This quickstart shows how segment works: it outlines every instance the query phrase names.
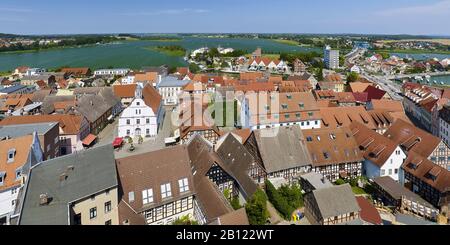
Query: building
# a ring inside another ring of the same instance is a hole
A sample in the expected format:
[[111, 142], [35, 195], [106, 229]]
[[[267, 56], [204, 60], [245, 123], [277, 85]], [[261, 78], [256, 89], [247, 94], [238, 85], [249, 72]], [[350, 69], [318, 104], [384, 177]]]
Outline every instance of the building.
[[0, 95], [20, 94], [25, 94], [32, 93], [36, 90], [35, 87], [36, 86], [27, 86], [19, 84], [17, 84], [12, 86], [0, 89]]
[[340, 185], [331, 187], [318, 189], [306, 194], [304, 198], [305, 208], [305, 215], [311, 224], [322, 225], [332, 225], [343, 224], [354, 221], [359, 219], [361, 210], [349, 184]]
[[127, 106], [134, 100], [137, 84], [128, 84], [124, 85], [118, 84], [119, 85], [114, 85], [112, 86], [114, 95], [120, 98], [121, 100], [122, 105]]
[[322, 117], [321, 128], [334, 129], [344, 127], [349, 127], [352, 122], [359, 122], [369, 128], [375, 130], [376, 128], [369, 114], [363, 106], [348, 106], [344, 107], [324, 107], [320, 108], [320, 113]]
[[263, 167], [257, 163], [253, 156], [244, 146], [239, 139], [241, 137], [233, 133], [228, 133], [220, 138], [215, 148], [217, 153], [228, 168], [229, 173], [237, 183], [234, 183], [234, 191], [236, 196], [240, 197], [241, 203], [246, 202], [246, 200], [250, 199], [256, 190], [257, 186], [253, 181], [260, 183], [265, 179], [265, 171]]
[[[449, 135], [450, 131], [450, 106], [446, 105], [439, 111], [439, 130], [438, 135], [446, 145], [450, 145], [450, 139]], [[450, 172], [450, 168], [446, 168], [449, 170]]]
[[91, 71], [90, 68], [86, 67], [79, 67], [77, 68], [62, 68], [61, 71], [62, 72], [66, 73], [66, 76], [82, 77], [83, 78], [88, 77], [91, 75]]
[[284, 93], [268, 93], [262, 92], [260, 93], [247, 93], [241, 102], [241, 108], [240, 117], [242, 127], [254, 129], [269, 128], [276, 128], [281, 126], [298, 125], [303, 129], [321, 128], [321, 114], [312, 93], [308, 92]]
[[94, 71], [94, 75], [97, 76], [125, 76], [129, 71], [130, 73], [130, 69], [126, 69], [123, 68], [119, 69], [103, 69]]
[[149, 138], [155, 138], [158, 132], [158, 121], [157, 119], [159, 106], [154, 110], [151, 106], [147, 105], [142, 97], [142, 89], [141, 84], [137, 84], [135, 94], [135, 98], [128, 107], [124, 109], [119, 118], [118, 127], [118, 137], [130, 137], [134, 139], [137, 137], [142, 137], [143, 141]]
[[312, 161], [305, 143], [305, 138], [299, 125], [254, 130], [244, 145], [254, 158], [259, 165], [262, 166], [267, 174], [267, 179], [284, 179], [284, 182], [289, 182], [293, 180], [293, 178], [303, 173], [310, 171]]
[[17, 224], [25, 225], [118, 225], [118, 181], [112, 145], [106, 145], [46, 161], [32, 167], [29, 179], [25, 188], [25, 193], [20, 209], [20, 216]]
[[1, 121], [0, 122], [0, 126], [13, 125], [31, 124], [40, 123], [47, 123], [58, 122], [59, 126], [60, 155], [64, 155], [69, 154], [73, 152], [78, 151], [83, 149], [82, 141], [89, 135], [90, 131], [89, 123], [83, 116], [67, 114], [54, 114], [52, 115], [39, 115], [17, 116], [8, 117]]
[[86, 118], [90, 124], [90, 133], [97, 135], [107, 124], [112, 119], [122, 111], [122, 106], [120, 98], [116, 97], [113, 93], [112, 88], [99, 88], [97, 94], [92, 94], [88, 93], [78, 94], [79, 98], [76, 104], [75, 110]]
[[407, 156], [400, 146], [390, 139], [376, 132], [357, 122], [353, 122], [350, 127], [352, 134], [364, 156], [363, 170], [363, 174], [369, 178], [372, 179], [377, 177], [388, 176], [396, 181], [400, 181], [402, 176], [401, 170], [401, 166], [406, 158]]
[[330, 46], [326, 46], [324, 50], [324, 63], [326, 68], [331, 69], [335, 69], [339, 67], [339, 50], [332, 50]]
[[320, 173], [333, 182], [340, 178], [345, 179], [349, 179], [358, 177], [362, 175], [362, 163], [364, 160], [362, 153], [359, 149], [350, 129], [346, 127], [340, 127], [342, 128], [330, 129], [323, 129], [303, 130], [303, 133], [310, 158], [312, 161], [312, 171]]
[[372, 185], [374, 188], [373, 196], [377, 202], [385, 206], [392, 207], [400, 211], [407, 211], [412, 212], [420, 216], [435, 219], [439, 213], [439, 210], [435, 209], [431, 204], [423, 199], [415, 193], [404, 187], [402, 183], [399, 183], [388, 176], [378, 177], [373, 179]]
[[179, 95], [183, 92], [182, 90], [185, 85], [190, 82], [187, 80], [179, 80], [178, 77], [171, 76], [167, 76], [160, 81], [157, 86], [157, 89], [162, 98], [163, 104], [166, 105], [177, 105], [179, 100]]
[[0, 155], [2, 155], [0, 162], [0, 224], [10, 224], [16, 214], [15, 212], [17, 204], [20, 203], [20, 199], [22, 194], [21, 190], [28, 179], [30, 168], [44, 159], [37, 134], [34, 133], [31, 135], [22, 136], [10, 139], [5, 139], [0, 141]]
[[179, 110], [172, 113], [178, 113], [179, 117], [179, 128], [175, 134], [179, 135], [181, 144], [186, 143], [194, 134], [198, 134], [213, 144], [215, 144], [220, 136], [219, 128], [215, 125], [215, 121], [216, 120], [212, 119], [211, 113], [206, 113], [206, 106], [200, 102], [195, 100], [189, 101], [183, 101], [177, 109]]
[[0, 126], [0, 139], [4, 140], [17, 138], [29, 135], [31, 135], [36, 132], [41, 148], [43, 152], [43, 160], [55, 158], [55, 157], [59, 156], [60, 150], [59, 130], [59, 126], [58, 122], [51, 122], [47, 123], [37, 123], [14, 125]]
[[306, 72], [306, 66], [301, 60], [297, 58], [297, 59], [294, 60], [293, 65], [293, 72], [296, 73], [301, 73]]
[[426, 158], [414, 152], [410, 152], [402, 167], [405, 173], [404, 176], [404, 183], [410, 190], [419, 195], [424, 199], [436, 207], [441, 209], [441, 212], [446, 212], [448, 218], [448, 207], [450, 199], [450, 172], [447, 170], [435, 164]]
[[434, 136], [427, 132], [418, 128], [411, 124], [406, 122], [401, 119], [397, 119], [394, 123], [384, 134], [385, 136], [393, 141], [401, 147], [403, 151], [410, 153], [409, 152], [413, 151], [428, 159], [434, 163], [446, 169], [448, 169], [450, 161], [450, 150], [448, 146], [439, 138]]
[[360, 218], [363, 222], [364, 224], [373, 225], [383, 225], [382, 220], [380, 215], [377, 209], [371, 204], [369, 200], [362, 196], [356, 196], [356, 199], [360, 208]]
[[195, 206], [194, 194], [196, 191], [189, 161], [189, 155], [184, 145], [174, 147], [119, 159], [116, 162], [122, 196], [120, 197], [119, 210], [119, 218], [120, 224], [140, 225], [144, 224], [157, 225], [170, 224], [177, 218], [186, 215], [194, 218], [194, 204]]
[[321, 174], [316, 172], [310, 172], [304, 174], [300, 176], [299, 181], [301, 187], [304, 192], [307, 193], [311, 192], [311, 191], [323, 188], [328, 188], [333, 186], [333, 184], [326, 178]]

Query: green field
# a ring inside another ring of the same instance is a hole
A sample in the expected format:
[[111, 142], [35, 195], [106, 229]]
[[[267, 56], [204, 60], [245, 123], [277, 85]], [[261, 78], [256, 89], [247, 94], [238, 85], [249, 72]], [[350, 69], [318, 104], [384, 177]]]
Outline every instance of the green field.
[[170, 49], [166, 47], [160, 47], [150, 46], [148, 47], [144, 47], [144, 49], [155, 51], [157, 51], [161, 53], [163, 53], [170, 56], [184, 56], [186, 52], [185, 50], [179, 49]]
[[298, 46], [300, 44], [296, 41], [292, 40], [278, 39], [274, 39], [276, 40], [272, 40], [275, 42], [288, 45], [294, 46]]

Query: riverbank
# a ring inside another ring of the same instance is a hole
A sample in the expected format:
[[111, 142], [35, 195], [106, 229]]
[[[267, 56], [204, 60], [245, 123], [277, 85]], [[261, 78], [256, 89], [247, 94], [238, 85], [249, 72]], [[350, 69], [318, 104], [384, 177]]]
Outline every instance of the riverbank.
[[51, 47], [40, 49], [34, 49], [24, 50], [10, 51], [0, 52], [0, 55], [5, 54], [17, 54], [36, 53], [50, 51], [57, 50], [61, 50], [75, 48], [81, 48], [92, 47], [100, 45], [103, 45], [114, 44], [118, 42], [109, 42], [111, 43], [106, 43], [96, 44], [98, 43], [92, 44], [80, 45], [60, 46]]
[[177, 46], [156, 46], [158, 47], [152, 46], [147, 46], [149, 47], [144, 47], [144, 49], [152, 51], [156, 51], [167, 55], [170, 56], [183, 56], [186, 54], [186, 50], [184, 48]]
[[298, 42], [293, 40], [279, 39], [267, 39], [278, 43], [289, 45], [292, 46], [299, 46], [299, 43]]

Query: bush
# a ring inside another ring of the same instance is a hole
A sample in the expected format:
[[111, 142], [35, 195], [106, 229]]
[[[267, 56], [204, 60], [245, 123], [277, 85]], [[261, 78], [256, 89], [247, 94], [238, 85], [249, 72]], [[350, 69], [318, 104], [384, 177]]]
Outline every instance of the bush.
[[237, 197], [233, 197], [231, 201], [231, 205], [235, 211], [236, 210], [237, 210], [241, 208], [242, 207], [240, 203], [238, 198]]
[[335, 182], [336, 185], [341, 185], [347, 183], [342, 179], [337, 179]]
[[269, 214], [267, 210], [267, 197], [265, 193], [260, 189], [258, 188], [249, 201], [245, 206], [250, 225], [264, 225], [269, 217]]
[[270, 181], [266, 180], [265, 184], [266, 188], [266, 192], [269, 200], [285, 219], [290, 220], [291, 215], [295, 208], [289, 205], [287, 198], [281, 195], [278, 190], [274, 187]]

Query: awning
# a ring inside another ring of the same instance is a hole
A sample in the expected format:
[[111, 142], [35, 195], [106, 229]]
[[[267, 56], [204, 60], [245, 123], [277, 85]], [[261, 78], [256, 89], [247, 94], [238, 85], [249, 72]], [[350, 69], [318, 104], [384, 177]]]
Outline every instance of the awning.
[[123, 138], [119, 137], [117, 137], [113, 142], [113, 147], [117, 147], [121, 146], [123, 142]]
[[85, 145], [91, 145], [92, 143], [93, 142], [94, 142], [97, 137], [98, 136], [92, 135], [94, 134], [89, 134], [85, 139], [84, 138], [82, 142], [84, 146]]

